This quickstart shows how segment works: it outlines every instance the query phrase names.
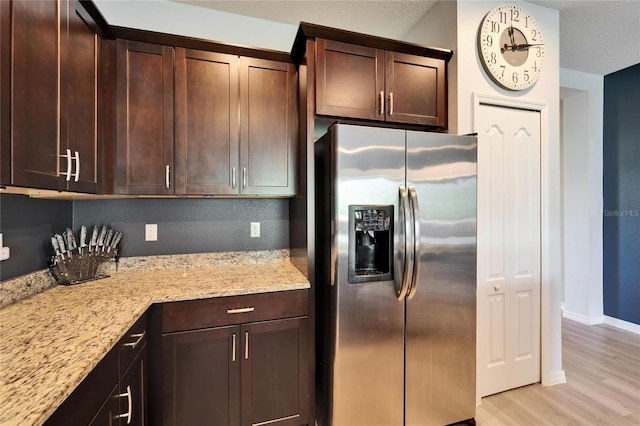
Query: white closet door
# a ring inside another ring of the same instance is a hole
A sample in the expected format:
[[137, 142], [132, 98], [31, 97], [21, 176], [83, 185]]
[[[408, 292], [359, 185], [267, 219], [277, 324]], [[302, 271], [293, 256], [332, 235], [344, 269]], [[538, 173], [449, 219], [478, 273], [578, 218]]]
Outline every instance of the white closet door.
[[480, 104], [476, 124], [478, 135], [478, 201], [477, 376], [477, 398], [540, 381], [540, 329], [541, 245], [540, 224], [541, 220], [540, 189], [540, 112]]

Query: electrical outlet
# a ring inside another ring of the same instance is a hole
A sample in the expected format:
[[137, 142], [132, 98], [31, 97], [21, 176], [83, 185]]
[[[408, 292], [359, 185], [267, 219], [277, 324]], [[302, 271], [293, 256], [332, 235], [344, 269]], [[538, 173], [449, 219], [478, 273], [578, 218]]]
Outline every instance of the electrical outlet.
[[156, 241], [158, 240], [157, 229], [157, 224], [146, 224], [145, 227], [145, 241]]
[[260, 222], [251, 222], [250, 233], [251, 237], [253, 238], [260, 237]]

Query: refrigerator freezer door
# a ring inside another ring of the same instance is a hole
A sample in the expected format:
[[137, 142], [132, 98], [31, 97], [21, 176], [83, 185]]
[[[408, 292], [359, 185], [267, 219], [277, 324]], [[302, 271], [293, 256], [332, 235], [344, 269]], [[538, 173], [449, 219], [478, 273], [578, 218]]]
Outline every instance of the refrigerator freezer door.
[[414, 284], [415, 294], [406, 301], [406, 425], [443, 425], [474, 418], [475, 412], [476, 227], [476, 138], [409, 131], [407, 135], [407, 185], [415, 187], [420, 215], [419, 221], [420, 251], [418, 281]]
[[[396, 297], [394, 280], [353, 283], [348, 283], [349, 205], [392, 205], [394, 212], [394, 227], [396, 231], [402, 227], [398, 222], [399, 201], [398, 190], [405, 180], [405, 131], [346, 125], [335, 125], [332, 130], [335, 155], [335, 180], [334, 184], [336, 236], [334, 240], [337, 260], [336, 285], [332, 287], [332, 304], [336, 310], [333, 337], [335, 350], [332, 362], [332, 402], [331, 425], [403, 425], [404, 372], [404, 302]], [[400, 239], [396, 234], [393, 244], [398, 244]]]

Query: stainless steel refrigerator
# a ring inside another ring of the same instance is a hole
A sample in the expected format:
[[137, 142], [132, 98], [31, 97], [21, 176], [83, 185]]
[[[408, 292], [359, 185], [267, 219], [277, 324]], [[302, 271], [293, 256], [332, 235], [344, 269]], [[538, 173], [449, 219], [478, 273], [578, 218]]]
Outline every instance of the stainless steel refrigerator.
[[315, 206], [317, 391], [317, 424], [343, 426], [444, 425], [466, 421], [472, 425], [475, 415], [476, 235], [476, 164], [477, 142], [475, 136], [462, 136], [335, 123], [315, 145]]

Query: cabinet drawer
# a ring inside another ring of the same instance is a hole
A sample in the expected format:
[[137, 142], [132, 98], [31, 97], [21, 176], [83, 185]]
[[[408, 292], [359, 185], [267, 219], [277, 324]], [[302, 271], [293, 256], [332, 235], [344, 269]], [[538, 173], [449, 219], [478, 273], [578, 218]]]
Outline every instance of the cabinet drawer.
[[144, 313], [120, 340], [118, 343], [119, 363], [119, 378], [123, 375], [137, 355], [141, 352], [147, 341], [147, 337], [146, 333], [147, 327], [147, 313]]
[[308, 290], [298, 290], [214, 298], [168, 303], [164, 303], [162, 307], [162, 332], [166, 333], [178, 331], [190, 330], [274, 319], [304, 316], [308, 314]]

